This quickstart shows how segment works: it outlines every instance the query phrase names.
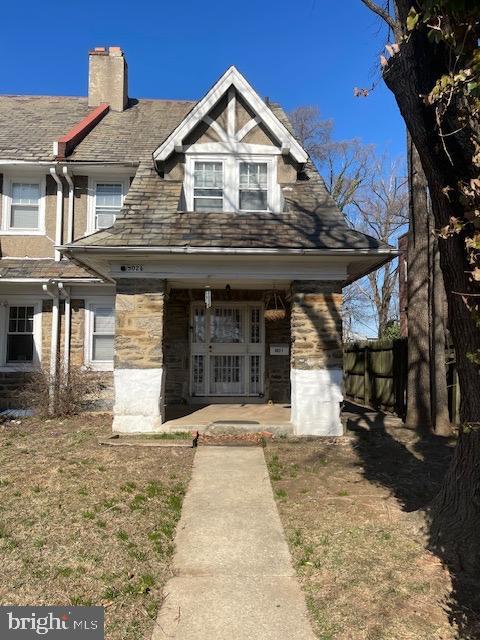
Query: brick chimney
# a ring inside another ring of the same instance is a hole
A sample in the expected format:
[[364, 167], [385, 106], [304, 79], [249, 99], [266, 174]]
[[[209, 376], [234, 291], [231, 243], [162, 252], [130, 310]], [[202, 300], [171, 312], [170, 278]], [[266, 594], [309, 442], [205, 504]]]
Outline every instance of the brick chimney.
[[112, 46], [109, 47], [97, 47], [89, 52], [89, 76], [88, 99], [88, 106], [95, 107], [103, 103], [108, 103], [112, 111], [124, 111], [128, 102], [128, 67], [123, 52], [120, 47]]

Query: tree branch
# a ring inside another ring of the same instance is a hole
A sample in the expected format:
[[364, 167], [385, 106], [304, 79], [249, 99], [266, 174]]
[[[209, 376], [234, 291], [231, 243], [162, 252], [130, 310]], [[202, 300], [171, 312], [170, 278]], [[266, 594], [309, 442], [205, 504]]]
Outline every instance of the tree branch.
[[399, 27], [398, 23], [394, 20], [392, 16], [383, 8], [379, 6], [371, 0], [361, 0], [361, 2], [367, 6], [371, 11], [375, 13], [385, 21], [388, 25], [395, 33], [398, 31]]

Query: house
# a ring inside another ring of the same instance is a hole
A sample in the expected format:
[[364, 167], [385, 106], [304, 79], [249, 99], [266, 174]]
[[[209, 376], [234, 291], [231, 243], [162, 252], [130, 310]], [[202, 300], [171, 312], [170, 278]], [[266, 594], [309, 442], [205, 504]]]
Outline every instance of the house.
[[58, 375], [58, 364], [90, 367], [114, 377], [114, 432], [150, 432], [162, 429], [166, 408], [183, 403], [291, 403], [291, 419], [295, 433], [329, 435], [342, 433], [339, 415], [342, 396], [341, 304], [342, 287], [385, 263], [395, 253], [390, 247], [348, 227], [304, 149], [296, 140], [282, 108], [260, 97], [237, 69], [231, 66], [199, 101], [131, 99], [128, 95], [126, 59], [118, 46], [90, 51], [88, 97], [4, 96], [0, 98], [0, 163], [2, 208], [0, 277], [1, 321], [0, 361], [4, 402], [13, 405], [8, 383], [34, 367], [48, 367], [52, 376]]

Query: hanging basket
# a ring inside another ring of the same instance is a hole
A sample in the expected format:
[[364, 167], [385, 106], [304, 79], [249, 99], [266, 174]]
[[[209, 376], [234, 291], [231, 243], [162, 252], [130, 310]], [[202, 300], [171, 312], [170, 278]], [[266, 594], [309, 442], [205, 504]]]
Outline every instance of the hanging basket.
[[278, 321], [284, 319], [286, 316], [286, 311], [285, 306], [281, 297], [273, 290], [267, 297], [265, 302], [264, 319], [270, 321]]

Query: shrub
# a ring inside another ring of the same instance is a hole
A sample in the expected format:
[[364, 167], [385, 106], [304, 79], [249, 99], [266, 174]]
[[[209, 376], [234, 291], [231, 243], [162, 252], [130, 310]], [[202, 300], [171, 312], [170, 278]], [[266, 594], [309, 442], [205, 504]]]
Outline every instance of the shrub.
[[56, 378], [52, 377], [49, 371], [42, 369], [29, 375], [18, 395], [18, 403], [20, 408], [34, 410], [35, 414], [41, 417], [66, 417], [77, 414], [89, 408], [99, 397], [104, 386], [99, 374], [91, 370], [76, 366], [71, 366], [68, 372], [60, 365]]

